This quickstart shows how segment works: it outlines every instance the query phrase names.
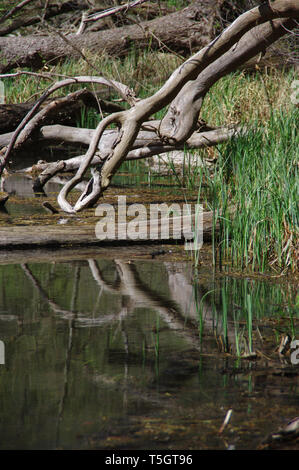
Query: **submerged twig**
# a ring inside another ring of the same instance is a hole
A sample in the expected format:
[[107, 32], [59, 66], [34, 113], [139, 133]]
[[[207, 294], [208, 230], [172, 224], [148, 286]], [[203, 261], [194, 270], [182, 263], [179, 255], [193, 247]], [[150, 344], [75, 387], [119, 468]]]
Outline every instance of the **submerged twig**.
[[227, 426], [230, 420], [232, 413], [232, 411], [234, 410], [230, 409], [228, 410], [222, 425], [219, 430], [218, 433], [218, 434], [222, 434], [222, 433]]

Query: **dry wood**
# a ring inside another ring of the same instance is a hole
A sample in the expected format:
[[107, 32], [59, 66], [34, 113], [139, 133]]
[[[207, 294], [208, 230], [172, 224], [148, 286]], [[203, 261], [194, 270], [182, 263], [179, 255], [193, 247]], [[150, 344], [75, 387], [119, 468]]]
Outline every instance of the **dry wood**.
[[[164, 153], [171, 152], [175, 149], [180, 150], [189, 150], [212, 146], [216, 145], [246, 132], [246, 129], [241, 127], [233, 127], [229, 128], [218, 128], [213, 130], [201, 132], [195, 132], [185, 143], [174, 146], [164, 143], [153, 133], [141, 131], [136, 140], [131, 151], [127, 155], [126, 160], [134, 160], [147, 158]], [[41, 172], [34, 182], [34, 189], [42, 192], [42, 188], [47, 181], [58, 173], [65, 172], [69, 172], [77, 170], [84, 160], [84, 155], [53, 163], [38, 163], [31, 167], [26, 169], [26, 172], [31, 173]], [[94, 131], [89, 129], [78, 129], [65, 126], [56, 125], [43, 127], [40, 132], [46, 140], [52, 139], [56, 141], [61, 140], [65, 142], [78, 143], [88, 145], [92, 138]], [[101, 139], [99, 151], [94, 156], [89, 166], [95, 166], [101, 164], [103, 155], [108, 154], [111, 150], [114, 141], [117, 136], [117, 131], [109, 130], [103, 135], [103, 139]]]
[[[299, 18], [299, 0], [286, 1], [278, 0], [269, 5], [264, 4], [243, 14], [217, 38], [177, 69], [157, 93], [151, 97], [138, 102], [129, 110], [109, 116], [102, 120], [96, 130], [85, 158], [74, 177], [63, 187], [58, 197], [58, 202], [61, 208], [67, 212], [77, 212], [93, 204], [104, 190], [109, 186], [111, 179], [130, 150], [138, 134], [141, 124], [155, 112], [171, 102], [180, 92], [185, 84], [192, 88], [188, 95], [185, 89], [183, 95], [183, 102], [179, 115], [179, 131], [183, 134], [183, 138], [177, 139], [160, 129], [160, 136], [169, 143], [181, 142], [188, 138], [194, 130], [204, 96], [215, 81], [225, 74], [233, 70], [241, 63], [260, 52], [297, 25], [296, 22], [288, 17]], [[96, 177], [101, 182], [100, 186], [93, 184], [88, 196], [81, 195], [73, 207], [67, 202], [67, 195], [82, 179], [92, 160], [104, 131], [112, 122], [120, 126], [119, 138], [112, 153], [106, 159], [100, 174]], [[178, 129], [173, 114], [169, 119], [171, 125]], [[196, 79], [199, 80], [200, 86], [198, 91]], [[195, 81], [189, 85], [190, 79]], [[166, 121], [166, 129], [170, 128]], [[205, 70], [209, 65], [211, 70]], [[277, 19], [279, 17], [288, 19]], [[201, 72], [204, 74], [202, 79]]]
[[15, 131], [4, 154], [2, 158], [0, 152], [0, 177], [8, 159], [10, 154], [16, 143], [18, 138], [23, 139], [23, 136], [27, 136], [27, 129], [31, 126], [30, 122], [34, 115], [40, 107], [43, 102], [53, 93], [57, 90], [65, 86], [72, 85], [78, 83], [96, 83], [114, 88], [116, 90], [131, 103], [135, 103], [135, 94], [130, 88], [114, 80], [110, 80], [103, 77], [94, 77], [90, 76], [82, 77], [67, 78], [54, 84], [46, 91], [43, 94], [37, 101], [19, 125]]

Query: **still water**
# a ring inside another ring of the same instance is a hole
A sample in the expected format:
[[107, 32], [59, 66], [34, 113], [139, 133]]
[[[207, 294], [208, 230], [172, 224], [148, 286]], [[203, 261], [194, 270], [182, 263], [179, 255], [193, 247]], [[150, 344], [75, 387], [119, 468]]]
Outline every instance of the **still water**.
[[[279, 360], [276, 348], [284, 332], [299, 339], [298, 312], [295, 308], [296, 294], [294, 287], [271, 282], [212, 275], [209, 269], [201, 268], [196, 277], [187, 263], [158, 259], [120, 259], [98, 255], [84, 259], [59, 260], [53, 255], [51, 261], [0, 264], [0, 340], [5, 344], [5, 364], [0, 365], [0, 449], [255, 449], [268, 434], [298, 415], [299, 395], [298, 366], [291, 364], [289, 358]], [[236, 359], [237, 350], [242, 353], [259, 352], [255, 360]], [[229, 409], [232, 413], [230, 423], [222, 434], [218, 432]]]

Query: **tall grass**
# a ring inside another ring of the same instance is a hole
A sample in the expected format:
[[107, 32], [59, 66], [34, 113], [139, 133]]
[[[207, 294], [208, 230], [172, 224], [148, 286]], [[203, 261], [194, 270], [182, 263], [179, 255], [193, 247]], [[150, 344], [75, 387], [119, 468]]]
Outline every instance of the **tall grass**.
[[[242, 123], [252, 130], [245, 135], [212, 149], [204, 149], [197, 152], [198, 159], [217, 158], [217, 163], [213, 173], [206, 166], [190, 164], [190, 158], [184, 159], [182, 171], [180, 175], [170, 161], [169, 165], [177, 184], [183, 189], [198, 188], [199, 198], [213, 213], [213, 228], [212, 239], [214, 264], [230, 260], [234, 265], [243, 269], [250, 266], [254, 270], [264, 271], [271, 266], [280, 271], [289, 268], [294, 271], [297, 269], [298, 252], [298, 174], [299, 140], [298, 135], [299, 111], [292, 103], [290, 97], [292, 91], [291, 84], [295, 77], [294, 70], [281, 71], [273, 70], [249, 74], [239, 72], [225, 77], [215, 85], [205, 100], [202, 115], [208, 122], [220, 125], [224, 122]], [[216, 228], [217, 223], [220, 227], [220, 233]]]
[[[209, 291], [204, 293], [198, 279], [193, 286], [193, 296], [197, 312], [197, 320], [200, 342], [202, 343], [204, 336], [213, 334], [217, 339], [217, 344], [221, 346], [222, 352], [232, 353], [237, 357], [253, 354], [255, 350], [264, 341], [263, 337], [272, 338], [275, 344], [279, 345], [282, 334], [288, 334], [293, 338], [298, 337], [298, 325], [299, 311], [296, 298], [297, 289], [295, 284], [289, 286], [287, 290], [283, 284], [245, 278], [234, 278], [226, 276], [219, 280], [215, 279]], [[271, 319], [271, 325], [267, 322]]]
[[270, 265], [283, 269], [287, 268], [296, 269], [298, 251], [298, 155], [299, 141], [296, 127], [299, 117], [299, 111], [294, 108], [293, 112], [287, 114], [281, 111], [276, 111], [271, 114], [267, 128], [262, 127], [256, 122], [256, 130], [246, 135], [231, 141], [222, 147], [214, 177], [206, 177], [208, 188], [206, 194], [220, 224], [220, 233], [218, 245], [222, 258], [230, 258], [233, 264], [242, 268], [251, 265], [253, 269], [263, 271]]

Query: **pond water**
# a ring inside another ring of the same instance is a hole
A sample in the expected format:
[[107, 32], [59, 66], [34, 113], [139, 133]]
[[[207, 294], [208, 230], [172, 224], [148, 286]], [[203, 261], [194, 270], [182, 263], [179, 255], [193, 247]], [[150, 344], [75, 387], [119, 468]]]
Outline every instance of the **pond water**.
[[[299, 403], [299, 366], [291, 361], [290, 352], [280, 357], [277, 348], [285, 335], [299, 340], [298, 296], [294, 280], [278, 282], [280, 278], [238, 275], [213, 271], [210, 254], [201, 256], [201, 262], [196, 272], [176, 246], [138, 245], [120, 248], [96, 248], [14, 251], [0, 251], [0, 449], [170, 449], [257, 449], [268, 435], [298, 415]], [[13, 174], [2, 180], [2, 188], [11, 196], [0, 216], [0, 223], [18, 225], [33, 223], [43, 225], [45, 212], [41, 204], [44, 198], [34, 196], [31, 178], [23, 174]], [[57, 178], [45, 187], [46, 195], [55, 198], [62, 181]], [[136, 186], [135, 178], [132, 183], [131, 198], [145, 197], [144, 186]], [[232, 413], [227, 428], [218, 433], [229, 409]]]
[[[295, 308], [296, 290], [293, 285], [214, 273], [207, 267], [200, 268], [195, 277], [189, 264], [161, 257], [154, 259], [139, 259], [129, 254], [122, 257], [111, 248], [108, 256], [100, 252], [87, 253], [84, 259], [73, 251], [73, 259], [60, 259], [53, 252], [50, 259], [32, 261], [24, 256], [21, 265], [3, 256], [0, 266], [0, 339], [5, 348], [4, 364], [0, 364], [0, 449], [256, 449], [266, 436], [298, 415], [299, 395], [298, 365], [292, 364], [289, 356], [278, 358], [277, 347], [284, 332], [299, 339], [299, 315]], [[229, 409], [233, 411], [229, 424], [221, 435], [219, 430]], [[237, 359], [236, 351], [247, 354], [247, 359]], [[254, 351], [258, 356], [249, 356]]]

